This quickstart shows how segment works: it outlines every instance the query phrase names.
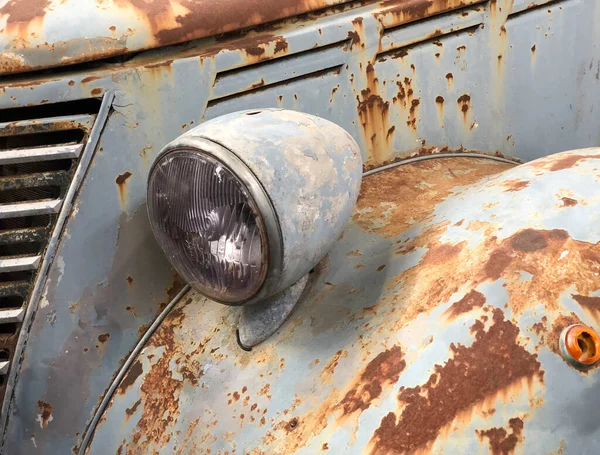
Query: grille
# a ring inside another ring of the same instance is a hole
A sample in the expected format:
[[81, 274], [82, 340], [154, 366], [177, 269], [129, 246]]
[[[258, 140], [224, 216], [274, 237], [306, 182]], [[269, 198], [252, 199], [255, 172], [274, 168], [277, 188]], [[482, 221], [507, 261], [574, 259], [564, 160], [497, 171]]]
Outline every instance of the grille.
[[42, 259], [64, 199], [98, 111], [99, 103], [84, 101], [12, 109], [0, 110], [0, 403], [4, 396], [7, 378], [28, 300], [35, 282]]

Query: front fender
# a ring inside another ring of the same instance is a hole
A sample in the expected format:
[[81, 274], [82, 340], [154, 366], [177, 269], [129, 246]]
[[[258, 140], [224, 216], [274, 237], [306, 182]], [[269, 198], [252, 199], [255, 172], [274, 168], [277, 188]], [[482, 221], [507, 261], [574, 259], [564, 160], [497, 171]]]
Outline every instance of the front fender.
[[439, 453], [515, 451], [539, 454], [566, 447], [570, 453], [588, 453], [597, 447], [600, 434], [592, 412], [597, 408], [598, 372], [579, 372], [564, 361], [558, 350], [558, 333], [575, 321], [597, 327], [599, 314], [600, 227], [596, 221], [600, 200], [595, 194], [599, 184], [600, 149], [586, 149], [555, 155], [516, 167], [486, 159], [459, 158], [434, 159], [396, 167], [365, 178], [352, 221], [325, 260], [315, 269], [303, 298], [288, 321], [271, 339], [247, 353], [238, 347], [235, 334], [237, 312], [190, 291], [154, 333], [120, 385], [96, 430], [88, 453], [308, 453], [396, 453], [426, 451]]

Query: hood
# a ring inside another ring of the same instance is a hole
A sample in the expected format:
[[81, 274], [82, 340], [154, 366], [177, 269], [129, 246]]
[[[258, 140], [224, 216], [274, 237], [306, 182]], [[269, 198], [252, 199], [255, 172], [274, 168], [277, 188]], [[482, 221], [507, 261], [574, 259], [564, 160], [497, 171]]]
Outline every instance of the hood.
[[212, 36], [253, 26], [343, 3], [350, 0], [125, 0], [0, 0], [0, 74], [6, 74], [44, 69], [100, 59], [184, 42], [189, 40]]

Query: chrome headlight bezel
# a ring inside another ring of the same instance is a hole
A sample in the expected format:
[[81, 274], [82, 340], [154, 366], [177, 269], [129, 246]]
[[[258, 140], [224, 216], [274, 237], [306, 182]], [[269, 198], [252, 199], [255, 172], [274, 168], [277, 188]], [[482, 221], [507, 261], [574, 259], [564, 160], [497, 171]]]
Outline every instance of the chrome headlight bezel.
[[[239, 300], [226, 298], [222, 295], [209, 295], [208, 297], [217, 302], [228, 305], [237, 306], [256, 302], [274, 293], [282, 270], [283, 248], [282, 234], [274, 207], [266, 191], [256, 176], [248, 167], [234, 152], [211, 140], [204, 138], [189, 138], [184, 135], [164, 148], [154, 162], [150, 170], [147, 182], [147, 197], [150, 198], [152, 176], [158, 165], [171, 154], [184, 151], [206, 156], [220, 163], [237, 178], [247, 191], [255, 206], [255, 215], [264, 230], [264, 239], [261, 235], [263, 254], [267, 261], [265, 273], [261, 283], [253, 294]], [[158, 222], [153, 218], [149, 202], [148, 211], [151, 227], [155, 236], [159, 238], [156, 231]], [[171, 260], [174, 267], [182, 276], [187, 278], [175, 261]], [[197, 291], [206, 295], [203, 289], [195, 287], [193, 281], [191, 284]], [[167, 249], [160, 245], [167, 256], [173, 258]]]

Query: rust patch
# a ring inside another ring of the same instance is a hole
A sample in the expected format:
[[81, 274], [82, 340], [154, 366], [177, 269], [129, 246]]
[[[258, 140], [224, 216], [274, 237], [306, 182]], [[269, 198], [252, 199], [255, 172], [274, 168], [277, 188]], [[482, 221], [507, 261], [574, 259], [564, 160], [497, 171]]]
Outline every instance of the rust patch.
[[90, 92], [92, 96], [96, 96], [101, 94], [102, 93], [102, 89], [100, 88], [96, 88], [92, 89], [91, 92]]
[[347, 36], [350, 41], [351, 45], [351, 48], [356, 45], [359, 45], [361, 42], [361, 38], [358, 32], [354, 30], [350, 31], [348, 31], [348, 35]]
[[512, 237], [511, 245], [514, 250], [524, 252], [532, 252], [540, 250], [547, 247], [547, 243], [546, 238], [542, 232], [532, 229], [526, 229], [521, 231]]
[[389, 129], [389, 101], [385, 101], [379, 94], [379, 82], [375, 75], [374, 66], [370, 63], [366, 67], [367, 81], [367, 88], [363, 89], [357, 97], [357, 110], [363, 133], [369, 149], [369, 155], [377, 162], [383, 161], [389, 154], [390, 145], [386, 141], [386, 134]]
[[562, 155], [555, 156], [551, 156], [531, 164], [533, 167], [546, 169], [552, 172], [570, 168], [575, 166], [581, 161], [592, 159], [596, 159], [599, 157], [596, 155], [588, 155], [568, 154]]
[[444, 1], [430, 0], [425, 1], [421, 0], [407, 0], [399, 2], [396, 0], [384, 0], [381, 4], [383, 9], [376, 13], [376, 18], [383, 22], [385, 27], [389, 27], [411, 22], [417, 20], [440, 13], [452, 10], [470, 3], [470, 1], [466, 3], [462, 0], [446, 0]]
[[412, 99], [411, 102], [409, 112], [409, 117], [407, 121], [407, 124], [415, 133], [417, 129], [416, 125], [418, 109], [420, 103], [420, 99]]
[[38, 419], [40, 424], [41, 428], [44, 429], [52, 419], [52, 415], [53, 407], [49, 404], [41, 400], [37, 401], [37, 407], [41, 413]]
[[46, 8], [50, 7], [50, 0], [29, 0], [25, 1], [21, 0], [9, 0], [0, 10], [0, 16], [7, 16], [6, 21], [7, 25], [20, 24], [25, 24], [44, 17], [46, 13]]
[[486, 300], [485, 296], [477, 290], [472, 290], [463, 297], [463, 298], [458, 301], [453, 303], [445, 312], [445, 313], [450, 319], [454, 319], [462, 314], [471, 312], [475, 308], [481, 308], [485, 304]]
[[274, 48], [274, 54], [276, 54], [280, 52], [287, 52], [288, 48], [288, 43], [286, 39], [282, 37], [277, 37]]
[[131, 177], [132, 173], [128, 171], [120, 175], [116, 178], [116, 184], [119, 185], [123, 185], [128, 178]]
[[127, 415], [128, 416], [132, 416], [137, 410], [142, 400], [140, 399], [138, 400], [137, 400], [131, 408], [127, 408], [125, 411]]
[[464, 121], [467, 122], [468, 112], [470, 108], [471, 97], [467, 94], [463, 94], [457, 99], [457, 103], [459, 108], [462, 113]]
[[110, 334], [108, 333], [103, 333], [105, 334], [101, 334], [98, 336], [98, 340], [100, 343], [104, 343], [108, 341], [110, 337]]
[[115, 181], [117, 185], [119, 193], [120, 199], [122, 206], [125, 202], [126, 192], [126, 181], [132, 176], [132, 172], [127, 171], [126, 172], [118, 176]]
[[565, 207], [570, 207], [575, 206], [578, 204], [577, 200], [568, 197], [564, 197], [561, 199], [563, 203], [564, 208]]
[[[183, 383], [173, 378], [171, 369], [169, 365], [169, 356], [163, 356], [151, 368], [140, 387], [140, 393], [144, 402], [143, 412], [135, 430], [132, 434], [132, 445], [143, 453], [147, 453], [149, 447], [163, 446], [170, 441], [172, 434], [169, 428], [176, 419], [178, 414], [178, 399]], [[156, 393], [157, 389], [161, 393]]]
[[600, 297], [592, 296], [585, 296], [576, 294], [572, 294], [572, 298], [589, 314], [596, 320], [600, 320]]
[[408, 52], [404, 49], [400, 49], [392, 54], [391, 57], [392, 59], [396, 59], [398, 58], [402, 59], [407, 56], [408, 56]]
[[89, 76], [84, 78], [81, 81], [82, 84], [85, 84], [91, 82], [95, 80], [98, 80], [102, 78], [99, 76]]
[[383, 390], [383, 386], [387, 384], [395, 384], [399, 378], [406, 365], [400, 346], [395, 346], [380, 353], [372, 360], [369, 363], [361, 374], [357, 382], [357, 385], [348, 392], [338, 405], [342, 410], [343, 415], [346, 416], [360, 410], [361, 412], [367, 409], [375, 399], [379, 398]]
[[507, 180], [502, 183], [503, 186], [507, 188], [504, 192], [516, 192], [520, 191], [529, 186], [531, 182], [530, 181], [522, 180]]
[[165, 68], [169, 68], [173, 64], [173, 60], [171, 59], [166, 59], [168, 60], [160, 61], [155, 63], [149, 64], [144, 66], [144, 68], [153, 70], [156, 69]]
[[523, 420], [520, 418], [511, 418], [509, 421], [510, 435], [505, 428], [493, 428], [481, 431], [477, 429], [477, 434], [481, 439], [488, 438], [489, 442], [490, 452], [494, 455], [506, 455], [513, 452], [516, 448], [518, 442], [522, 441], [522, 433], [524, 426]]
[[[510, 168], [508, 164], [486, 161], [480, 161], [475, 167], [472, 160], [457, 158], [442, 165], [438, 160], [430, 160], [409, 165], [396, 167], [385, 172], [377, 173], [363, 179], [356, 210], [352, 219], [361, 229], [382, 234], [387, 237], [393, 237], [400, 234], [415, 224], [417, 220], [424, 222], [429, 221], [436, 205], [446, 199], [452, 192], [456, 185], [468, 185], [488, 175]], [[431, 185], [425, 192], [422, 186], [424, 181]], [[455, 176], [456, 171], [462, 175], [458, 181]], [[387, 194], [383, 199], [381, 194]]]
[[487, 399], [492, 398], [514, 387], [521, 387], [524, 382], [531, 383], [535, 380], [543, 381], [543, 373], [536, 354], [531, 354], [516, 342], [520, 330], [513, 323], [504, 319], [501, 309], [493, 309], [493, 324], [486, 333], [481, 322], [476, 323], [472, 328], [475, 333], [475, 340], [471, 347], [451, 344], [452, 356], [443, 366], [438, 365], [426, 384], [412, 388], [401, 389], [398, 398], [403, 405], [403, 410], [398, 419], [392, 411], [383, 418], [371, 441], [375, 453], [413, 453], [419, 449], [428, 449], [437, 438], [441, 430], [461, 415]]
[[122, 395], [126, 394], [129, 388], [134, 384], [137, 379], [143, 372], [143, 368], [142, 364], [139, 359], [135, 361], [132, 365], [123, 379], [116, 392]]
[[467, 242], [462, 242], [456, 245], [444, 244], [431, 248], [424, 256], [422, 260], [422, 264], [437, 265], [442, 264], [459, 255], [466, 243]]
[[444, 100], [443, 96], [439, 95], [435, 98], [436, 106], [436, 108], [440, 125], [443, 129], [444, 125]]
[[453, 84], [453, 74], [449, 72], [450, 73], [447, 73], [445, 77], [446, 77], [448, 89], [452, 88]]
[[547, 317], [543, 316], [541, 320], [537, 322], [532, 325], [532, 329], [536, 334], [536, 335], [540, 336], [546, 331]]
[[264, 86], [265, 84], [265, 82], [263, 78], [260, 78], [262, 79], [258, 82], [251, 85], [250, 89], [253, 89]]

